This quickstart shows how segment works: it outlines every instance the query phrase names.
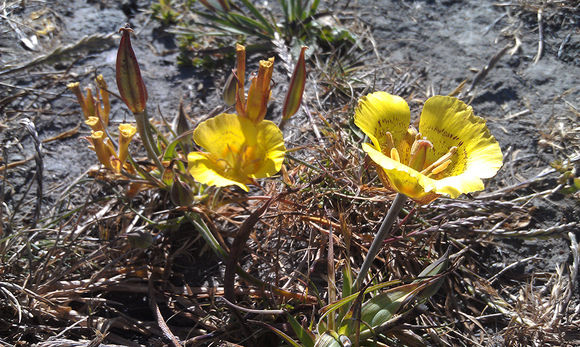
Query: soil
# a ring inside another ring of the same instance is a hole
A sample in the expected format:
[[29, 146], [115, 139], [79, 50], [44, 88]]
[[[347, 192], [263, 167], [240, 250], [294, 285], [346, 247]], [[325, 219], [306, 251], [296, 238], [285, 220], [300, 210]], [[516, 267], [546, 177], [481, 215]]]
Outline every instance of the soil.
[[[358, 0], [324, 5], [331, 9], [346, 28], [355, 22], [364, 24], [374, 41], [362, 40], [364, 54], [357, 63], [370, 72], [365, 82], [375, 90], [397, 92], [409, 100], [413, 115], [417, 120], [423, 101], [431, 94], [450, 94], [464, 81], [461, 97], [472, 105], [477, 115], [486, 119], [489, 128], [501, 145], [506, 161], [504, 167], [496, 177], [488, 181], [489, 191], [511, 186], [535, 177], [556, 161], [580, 154], [579, 101], [580, 53], [579, 12], [564, 11], [556, 5], [545, 7], [542, 21], [543, 51], [537, 60], [539, 36], [538, 13], [540, 1], [502, 3], [475, 0], [403, 1]], [[222, 84], [227, 76], [223, 68], [209, 70], [177, 66], [178, 49], [175, 36], [168, 34], [146, 11], [153, 1], [56, 1], [49, 7], [42, 1], [2, 4], [11, 21], [2, 18], [0, 44], [0, 92], [2, 164], [32, 159], [1, 173], [3, 188], [3, 231], [8, 235], [34, 223], [34, 209], [38, 196], [36, 177], [40, 171], [33, 157], [36, 153], [34, 136], [21, 124], [26, 117], [34, 124], [40, 140], [45, 140], [77, 127], [81, 122], [80, 108], [66, 86], [71, 80], [87, 87], [98, 73], [114, 88], [114, 65], [119, 37], [113, 33], [126, 23], [131, 23], [136, 33], [133, 43], [149, 92], [149, 101], [158, 121], [161, 115], [170, 120], [176, 116], [179, 103], [183, 101], [194, 122], [201, 120], [219, 103]], [[493, 274], [523, 258], [538, 255], [538, 259], [516, 266], [514, 271], [525, 274], [552, 272], [560, 265], [571, 261], [569, 231], [580, 237], [580, 202], [572, 196], [557, 193], [529, 201], [535, 207], [525, 229], [544, 229], [560, 225], [569, 225], [556, 236], [543, 239], [501, 238], [482, 250], [489, 272]], [[65, 188], [87, 177], [87, 170], [95, 165], [94, 153], [87, 148], [88, 127], [82, 123], [77, 134], [42, 144], [42, 175], [43, 187], [40, 218], [54, 208]], [[290, 121], [288, 137], [290, 145], [304, 141], [303, 132], [309, 133], [307, 143], [314, 143], [305, 115], [301, 114]], [[36, 64], [29, 63], [36, 58], [92, 35], [104, 35], [97, 42], [86, 47], [79, 45], [70, 52]], [[112, 98], [112, 123], [121, 122], [131, 117], [122, 103]], [[56, 24], [53, 32], [38, 36], [38, 43], [28, 42], [34, 31], [47, 25], [44, 19]], [[545, 186], [535, 186], [513, 194], [528, 194], [557, 186], [555, 175]], [[474, 78], [495, 58], [499, 58], [483, 78], [471, 88]], [[80, 193], [64, 203], [72, 206], [84, 202]], [[337, 119], [321, 110], [322, 117], [338, 124], [349, 120]], [[314, 86], [308, 86], [306, 100], [314, 103]], [[344, 102], [325, 106], [327, 110], [349, 106]], [[8, 331], [1, 331], [0, 336], [12, 336]], [[506, 343], [501, 337], [496, 336], [498, 343]], [[38, 19], [32, 15], [44, 10]], [[569, 7], [579, 8], [576, 0]], [[7, 276], [1, 269], [0, 278]]]

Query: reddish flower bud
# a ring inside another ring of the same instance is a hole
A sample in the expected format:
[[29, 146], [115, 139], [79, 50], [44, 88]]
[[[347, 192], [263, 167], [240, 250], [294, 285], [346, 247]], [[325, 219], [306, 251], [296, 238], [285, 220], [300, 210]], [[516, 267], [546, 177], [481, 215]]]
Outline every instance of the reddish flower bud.
[[146, 87], [141, 76], [139, 65], [131, 45], [130, 38], [130, 34], [133, 30], [129, 28], [121, 28], [120, 31], [122, 35], [117, 55], [116, 66], [116, 78], [117, 84], [121, 97], [125, 103], [133, 113], [142, 113], [146, 107], [146, 102], [148, 97]]
[[283, 115], [283, 120], [286, 120], [296, 113], [300, 107], [305, 86], [307, 73], [306, 74], [305, 53], [307, 47], [303, 46], [298, 60], [292, 76], [288, 92], [285, 98], [282, 115]]

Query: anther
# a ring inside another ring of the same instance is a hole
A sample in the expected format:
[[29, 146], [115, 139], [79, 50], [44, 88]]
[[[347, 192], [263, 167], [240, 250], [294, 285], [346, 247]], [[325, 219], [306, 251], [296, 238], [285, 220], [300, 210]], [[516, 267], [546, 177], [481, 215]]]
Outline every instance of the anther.
[[392, 148], [390, 152], [390, 155], [391, 159], [396, 160], [394, 161], [400, 162], [400, 157], [397, 149], [396, 148]]

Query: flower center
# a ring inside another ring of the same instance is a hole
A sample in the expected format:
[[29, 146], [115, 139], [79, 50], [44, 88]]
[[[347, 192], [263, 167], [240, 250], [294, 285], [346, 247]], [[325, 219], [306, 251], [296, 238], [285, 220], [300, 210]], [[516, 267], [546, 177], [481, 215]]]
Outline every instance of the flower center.
[[225, 173], [230, 173], [236, 175], [247, 175], [255, 173], [258, 169], [261, 161], [259, 150], [256, 146], [244, 144], [239, 148], [228, 145], [225, 155], [223, 157], [224, 159], [220, 160], [221, 166]]
[[[430, 177], [441, 173], [447, 169], [452, 162], [451, 158], [456, 153], [458, 148], [455, 146], [450, 147], [448, 152], [432, 163], [428, 164], [427, 159], [427, 152], [434, 149], [433, 144], [413, 129], [409, 129], [408, 134], [413, 141], [411, 145], [408, 162], [407, 163], [403, 163], [424, 175]], [[385, 154], [397, 162], [401, 162], [401, 156], [394, 143], [392, 133], [386, 132]]]

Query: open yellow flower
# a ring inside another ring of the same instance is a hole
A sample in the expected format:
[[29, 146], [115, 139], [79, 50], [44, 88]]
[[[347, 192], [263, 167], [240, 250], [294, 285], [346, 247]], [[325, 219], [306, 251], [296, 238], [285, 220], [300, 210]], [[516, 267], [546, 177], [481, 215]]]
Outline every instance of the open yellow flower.
[[192, 152], [188, 154], [189, 172], [198, 182], [215, 186], [236, 185], [249, 192], [247, 184], [253, 184], [255, 179], [269, 177], [277, 173], [281, 168], [284, 159], [285, 149], [282, 133], [274, 123], [266, 120], [256, 123], [249, 119], [232, 114], [223, 113], [201, 123], [194, 131], [193, 137], [195, 142], [208, 152]]
[[383, 92], [375, 92], [360, 99], [355, 114], [355, 123], [371, 140], [372, 144], [363, 144], [363, 149], [377, 165], [377, 170], [384, 185], [397, 192], [404, 194], [419, 203], [426, 204], [443, 195], [455, 198], [461, 194], [485, 189], [481, 179], [493, 177], [502, 165], [503, 156], [499, 145], [487, 128], [483, 119], [474, 115], [472, 109], [457, 98], [444, 96], [434, 96], [426, 101], [421, 115], [418, 132], [410, 126], [410, 111], [408, 105], [402, 98]]

